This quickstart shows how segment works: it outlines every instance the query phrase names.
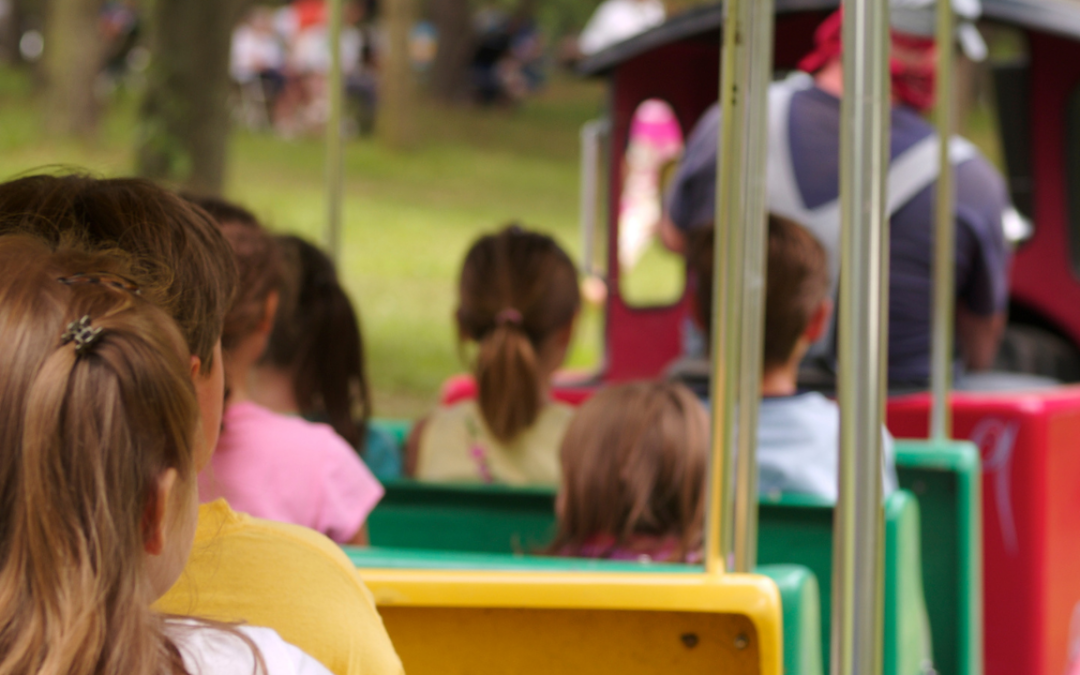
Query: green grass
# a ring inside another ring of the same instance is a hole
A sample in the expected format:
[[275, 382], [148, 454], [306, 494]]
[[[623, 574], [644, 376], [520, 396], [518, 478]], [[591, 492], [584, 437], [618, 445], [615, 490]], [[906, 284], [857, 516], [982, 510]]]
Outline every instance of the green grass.
[[[420, 134], [414, 150], [394, 153], [374, 140], [350, 140], [345, 149], [345, 203], [341, 273], [361, 313], [377, 415], [415, 417], [435, 402], [439, 385], [448, 376], [465, 368], [458, 355], [452, 321], [455, 281], [463, 255], [474, 238], [514, 219], [552, 234], [576, 257], [579, 250], [577, 231], [578, 167], [578, 128], [601, 112], [605, 94], [601, 84], [563, 79], [517, 111], [447, 109], [424, 106], [418, 113]], [[323, 147], [319, 139], [289, 141], [239, 130], [231, 140], [226, 195], [252, 208], [275, 231], [299, 233], [318, 241], [324, 224]], [[27, 75], [0, 71], [0, 180], [49, 165], [71, 165], [105, 175], [129, 174], [133, 165], [134, 96], [118, 101], [104, 117], [99, 138], [92, 142], [72, 142], [47, 137], [40, 128], [41, 104], [35, 99]], [[584, 368], [598, 361], [601, 331], [597, 311], [584, 312], [568, 365]]]
[[[393, 152], [373, 140], [351, 140], [345, 149], [345, 216], [341, 272], [362, 316], [377, 415], [406, 418], [419, 415], [435, 402], [439, 385], [448, 376], [463, 369], [451, 321], [455, 281], [464, 252], [475, 237], [513, 219], [554, 234], [577, 258], [578, 134], [581, 124], [601, 114], [605, 100], [603, 84], [562, 78], [517, 111], [438, 108], [427, 105], [418, 110], [420, 136], [412, 152]], [[288, 141], [240, 130], [232, 136], [226, 195], [254, 209], [272, 229], [320, 238], [324, 221], [323, 146], [319, 139]], [[136, 96], [123, 93], [103, 118], [100, 135], [91, 143], [49, 138], [40, 128], [41, 109], [28, 74], [0, 69], [0, 180], [45, 166], [70, 165], [105, 175], [129, 174], [133, 165]], [[671, 258], [655, 247], [647, 252], [638, 269], [624, 280], [624, 292], [644, 303], [676, 295], [683, 284], [681, 267], [674, 269]], [[598, 310], [583, 313], [568, 366], [582, 369], [598, 363], [602, 331]], [[993, 115], [979, 108], [965, 121], [964, 132], [1000, 164]]]

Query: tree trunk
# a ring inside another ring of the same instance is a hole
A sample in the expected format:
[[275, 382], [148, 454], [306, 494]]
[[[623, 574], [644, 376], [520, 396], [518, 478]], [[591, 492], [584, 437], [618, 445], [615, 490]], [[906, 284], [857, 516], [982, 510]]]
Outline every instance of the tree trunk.
[[105, 0], [53, 0], [47, 4], [46, 15], [44, 62], [47, 84], [45, 121], [50, 133], [87, 137], [95, 132], [99, 115], [99, 106], [95, 93], [95, 83], [102, 65], [104, 46], [98, 26], [99, 15]]
[[145, 177], [172, 182], [199, 193], [218, 194], [223, 187], [229, 124], [228, 96], [230, 83], [228, 73], [231, 33], [249, 0], [157, 0], [153, 3], [150, 40], [152, 57], [145, 96], [140, 113], [142, 126], [138, 146], [138, 173]]
[[431, 0], [429, 10], [438, 33], [438, 47], [432, 67], [430, 86], [431, 92], [435, 97], [445, 101], [459, 101], [467, 95], [469, 87], [469, 66], [475, 47], [470, 4], [469, 0]]
[[19, 4], [14, 0], [8, 0], [6, 8], [6, 15], [3, 8], [4, 0], [0, 0], [0, 61], [9, 64], [16, 64], [19, 58], [18, 49], [19, 33], [18, 29], [19, 21]]
[[416, 139], [416, 79], [411, 66], [408, 49], [410, 31], [416, 20], [417, 9], [415, 0], [385, 0], [382, 9], [386, 47], [382, 62], [381, 89], [377, 127], [380, 136], [391, 148], [404, 149], [414, 146]]

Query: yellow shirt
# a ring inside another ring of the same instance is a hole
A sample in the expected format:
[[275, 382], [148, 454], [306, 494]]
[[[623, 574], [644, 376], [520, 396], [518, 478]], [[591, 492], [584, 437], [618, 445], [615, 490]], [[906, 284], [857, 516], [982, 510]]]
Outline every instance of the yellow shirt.
[[344, 552], [321, 534], [299, 526], [262, 520], [232, 511], [224, 499], [201, 505], [194, 546], [186, 568], [177, 583], [154, 606], [162, 612], [273, 628], [286, 640], [311, 655], [336, 675], [400, 675], [404, 671], [370, 594]]
[[485, 424], [477, 403], [471, 400], [436, 409], [430, 416], [421, 432], [416, 477], [421, 480], [445, 482], [459, 481], [490, 482], [512, 485], [538, 484], [556, 486], [560, 480], [560, 446], [575, 409], [561, 403], [549, 403], [542, 408], [534, 424], [505, 445], [496, 440]]

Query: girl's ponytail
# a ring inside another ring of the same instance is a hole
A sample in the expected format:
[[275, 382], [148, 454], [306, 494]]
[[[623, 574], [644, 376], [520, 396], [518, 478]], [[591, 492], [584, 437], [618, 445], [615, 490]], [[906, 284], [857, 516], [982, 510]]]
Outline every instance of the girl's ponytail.
[[277, 237], [283, 260], [281, 300], [262, 364], [290, 374], [298, 411], [305, 416], [312, 416], [326, 422], [363, 456], [368, 425], [372, 412], [372, 401], [366, 367], [364, 343], [358, 315], [338, 276], [332, 260], [317, 247], [299, 237], [289, 235]]
[[[144, 570], [145, 510], [156, 497], [156, 481], [164, 471], [173, 469], [186, 489], [174, 492], [175, 500], [194, 500], [194, 455], [198, 440], [198, 405], [190, 376], [189, 351], [175, 323], [141, 297], [134, 283], [109, 271], [114, 260], [70, 253], [52, 253], [35, 239], [0, 236], [0, 340], [6, 347], [0, 354], [0, 580], [0, 673], [46, 672], [85, 675], [100, 673], [180, 673], [186, 671], [161, 619], [146, 605], [151, 583]], [[193, 502], [174, 501], [169, 507], [184, 510]]]
[[540, 366], [536, 351], [521, 326], [519, 318], [518, 323], [502, 322], [481, 341], [476, 366], [476, 375], [480, 410], [490, 430], [497, 440], [504, 443], [509, 442], [521, 431], [531, 426], [537, 417], [543, 402], [540, 398]]
[[543, 398], [545, 367], [554, 336], [572, 323], [580, 303], [576, 270], [568, 255], [550, 237], [511, 226], [496, 234], [483, 237], [473, 245], [466, 257], [460, 280], [457, 319], [461, 339], [476, 341], [479, 347], [474, 369], [478, 390], [479, 408], [487, 426], [497, 440], [506, 444], [535, 422], [545, 402]]

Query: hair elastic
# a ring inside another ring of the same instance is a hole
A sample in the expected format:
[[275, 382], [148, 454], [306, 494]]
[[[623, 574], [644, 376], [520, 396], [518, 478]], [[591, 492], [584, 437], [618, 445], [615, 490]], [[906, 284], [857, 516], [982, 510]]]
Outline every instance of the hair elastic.
[[93, 328], [90, 324], [91, 320], [89, 315], [85, 315], [80, 319], [69, 323], [65, 331], [61, 336], [61, 344], [65, 345], [71, 342], [75, 342], [75, 350], [77, 355], [81, 356], [99, 342], [103, 334], [103, 328]]
[[521, 326], [523, 322], [522, 314], [516, 309], [512, 308], [507, 308], [497, 313], [495, 321], [496, 325], [508, 325]]

